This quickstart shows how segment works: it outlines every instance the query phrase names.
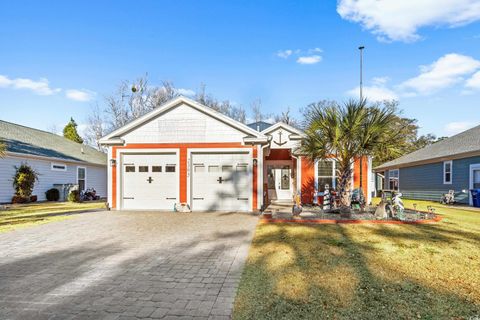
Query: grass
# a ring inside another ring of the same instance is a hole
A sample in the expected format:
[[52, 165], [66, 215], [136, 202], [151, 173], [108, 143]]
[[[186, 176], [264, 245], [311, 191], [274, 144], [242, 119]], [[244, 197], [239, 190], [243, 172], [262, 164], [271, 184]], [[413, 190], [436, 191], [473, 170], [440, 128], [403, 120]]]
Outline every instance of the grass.
[[105, 208], [104, 202], [86, 202], [82, 203], [60, 202], [41, 202], [37, 203], [10, 205], [9, 204], [6, 210], [0, 210], [0, 233], [14, 230], [20, 228], [42, 224], [50, 222], [62, 220], [70, 218], [72, 213], [103, 208]]
[[438, 213], [445, 218], [437, 224], [419, 225], [326, 225], [276, 224], [258, 224], [257, 229], [243, 274], [235, 302], [234, 319], [464, 319], [480, 315], [480, 211], [467, 208], [453, 208], [430, 202], [404, 200], [406, 207], [413, 208], [413, 203], [417, 203], [417, 209], [426, 210], [426, 205], [433, 205]]

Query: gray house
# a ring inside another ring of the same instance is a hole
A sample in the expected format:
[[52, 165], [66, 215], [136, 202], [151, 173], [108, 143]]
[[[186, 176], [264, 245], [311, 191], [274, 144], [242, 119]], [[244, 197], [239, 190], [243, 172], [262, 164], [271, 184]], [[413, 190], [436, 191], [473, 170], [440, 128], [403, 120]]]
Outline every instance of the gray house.
[[99, 196], [107, 197], [107, 155], [91, 147], [71, 141], [61, 136], [51, 133], [0, 120], [0, 141], [6, 143], [7, 149], [6, 156], [0, 159], [0, 203], [9, 203], [14, 193], [12, 179], [16, 167], [25, 162], [39, 173], [39, 180], [35, 185], [33, 194], [38, 196], [39, 201], [45, 200], [45, 192], [52, 187], [73, 184], [78, 184], [80, 189], [94, 188]]
[[394, 190], [400, 190], [405, 198], [439, 201], [442, 195], [454, 189], [456, 201], [467, 204], [472, 204], [471, 196], [469, 190], [475, 188], [480, 188], [480, 125], [461, 133], [376, 167], [374, 171], [383, 178], [381, 182], [377, 184], [377, 189]]

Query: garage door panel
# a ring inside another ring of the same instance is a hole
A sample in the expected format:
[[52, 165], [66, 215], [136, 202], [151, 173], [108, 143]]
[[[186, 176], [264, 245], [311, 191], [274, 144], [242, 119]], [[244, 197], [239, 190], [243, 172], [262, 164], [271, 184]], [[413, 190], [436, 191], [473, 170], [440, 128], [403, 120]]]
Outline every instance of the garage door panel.
[[192, 209], [200, 211], [207, 210], [244, 211], [249, 211], [250, 207], [251, 187], [251, 169], [249, 160], [251, 156], [247, 153], [223, 153], [219, 154], [212, 153], [208, 154], [192, 154], [192, 178], [191, 182], [192, 194]]
[[178, 202], [178, 175], [177, 154], [124, 154], [123, 159], [123, 209], [139, 209], [172, 210], [176, 202]]

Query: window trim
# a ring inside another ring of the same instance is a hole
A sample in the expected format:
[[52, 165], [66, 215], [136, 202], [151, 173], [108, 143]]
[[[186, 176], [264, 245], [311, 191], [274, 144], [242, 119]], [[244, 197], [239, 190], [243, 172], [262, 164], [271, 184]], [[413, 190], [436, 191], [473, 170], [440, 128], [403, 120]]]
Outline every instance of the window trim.
[[[399, 168], [395, 169], [390, 169], [388, 172], [388, 184], [389, 190], [396, 191], [400, 191], [400, 173]], [[396, 177], [398, 182], [397, 181], [398, 190], [396, 190], [390, 189], [390, 183], [391, 179], [392, 179], [390, 174], [392, 171], [396, 171], [398, 172], [398, 176]]]
[[[59, 171], [63, 172], [67, 171], [67, 165], [65, 164], [53, 162], [51, 162], [51, 171]], [[63, 169], [55, 168], [53, 167], [55, 166], [61, 166], [65, 167]]]
[[76, 173], [76, 183], [79, 187], [79, 191], [82, 191], [80, 190], [80, 186], [78, 182], [79, 180], [79, 169], [84, 169], [85, 173], [85, 176], [83, 180], [85, 181], [84, 186], [85, 184], [85, 190], [82, 190], [85, 191], [87, 188], [87, 167], [83, 166], [77, 166]]
[[[453, 161], [451, 160], [447, 161], [444, 161], [443, 164], [443, 184], [447, 184], [451, 185], [453, 180]], [[446, 165], [449, 164], [450, 164], [450, 181], [446, 181]]]
[[[319, 192], [319, 187], [318, 182], [319, 178], [323, 177], [324, 178], [332, 178], [332, 184], [329, 188], [336, 190], [337, 177], [336, 174], [336, 165], [337, 161], [335, 159], [331, 158], [326, 158], [328, 159], [319, 159], [315, 161], [314, 176], [315, 174], [315, 188], [316, 192]], [[332, 169], [332, 176], [319, 176], [318, 167], [318, 163], [321, 161], [329, 161], [333, 162]]]

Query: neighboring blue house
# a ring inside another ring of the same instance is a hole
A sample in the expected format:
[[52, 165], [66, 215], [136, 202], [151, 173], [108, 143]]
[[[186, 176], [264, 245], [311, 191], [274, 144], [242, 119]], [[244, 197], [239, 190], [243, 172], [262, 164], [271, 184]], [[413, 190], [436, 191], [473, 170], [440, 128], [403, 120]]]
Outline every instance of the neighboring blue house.
[[376, 189], [393, 190], [400, 190], [405, 198], [424, 200], [440, 201], [442, 195], [451, 190], [455, 190], [455, 198], [458, 203], [472, 204], [470, 189], [480, 189], [480, 125], [461, 133], [381, 165], [374, 169], [377, 175], [383, 176], [383, 186]]

